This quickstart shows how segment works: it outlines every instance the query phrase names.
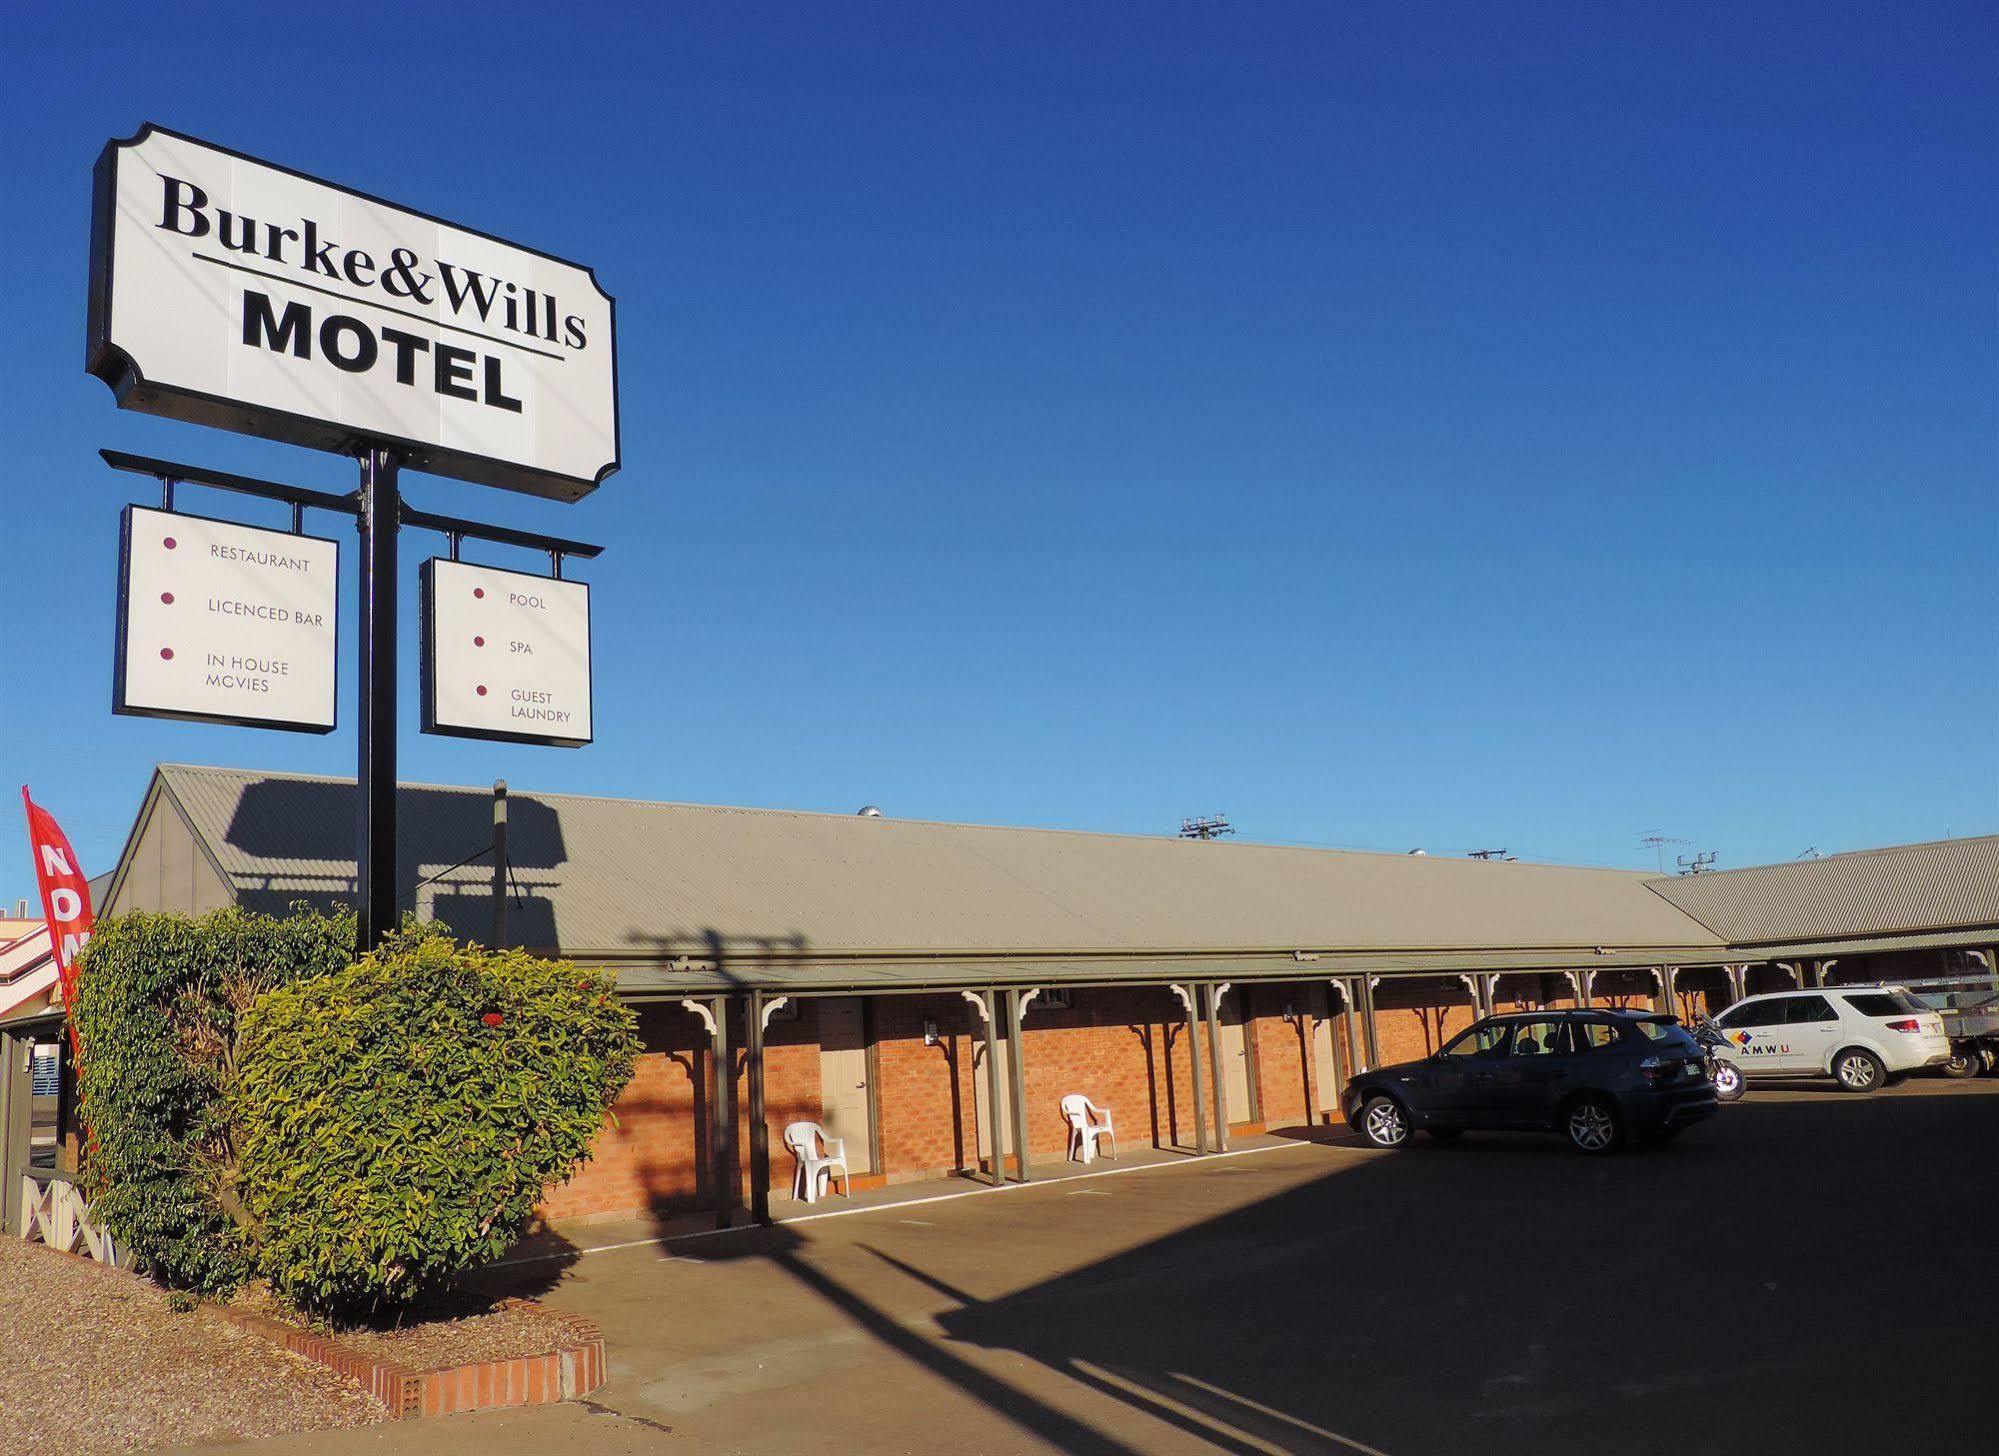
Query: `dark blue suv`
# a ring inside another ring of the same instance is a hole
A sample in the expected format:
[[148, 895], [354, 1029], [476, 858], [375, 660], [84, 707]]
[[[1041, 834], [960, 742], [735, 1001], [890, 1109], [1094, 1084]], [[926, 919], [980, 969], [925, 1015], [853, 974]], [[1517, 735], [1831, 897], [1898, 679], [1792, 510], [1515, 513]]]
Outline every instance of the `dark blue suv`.
[[1672, 1016], [1601, 1010], [1545, 1010], [1506, 1014], [1481, 1020], [1423, 1060], [1371, 1069], [1354, 1078], [1342, 1094], [1346, 1120], [1374, 1147], [1403, 1147], [1418, 1128], [1442, 1142], [1474, 1129], [1558, 1132], [1579, 1152], [1612, 1153], [1629, 1138], [1662, 1142], [1717, 1109], [1705, 1053]]

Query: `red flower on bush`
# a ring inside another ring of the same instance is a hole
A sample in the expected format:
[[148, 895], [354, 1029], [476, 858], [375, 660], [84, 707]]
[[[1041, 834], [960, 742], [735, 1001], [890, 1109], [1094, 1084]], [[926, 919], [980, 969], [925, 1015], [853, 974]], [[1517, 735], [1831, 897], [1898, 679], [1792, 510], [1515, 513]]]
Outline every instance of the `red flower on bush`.
[[502, 1014], [497, 1012], [487, 1012], [481, 1018], [483, 1024], [490, 1028], [498, 1028], [504, 1024], [504, 1018]]

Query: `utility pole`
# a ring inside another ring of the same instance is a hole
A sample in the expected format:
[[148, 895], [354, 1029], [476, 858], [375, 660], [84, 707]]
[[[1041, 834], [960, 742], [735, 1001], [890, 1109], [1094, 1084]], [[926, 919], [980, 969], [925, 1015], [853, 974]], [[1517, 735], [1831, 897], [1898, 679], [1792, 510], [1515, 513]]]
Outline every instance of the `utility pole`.
[[1186, 839], [1210, 840], [1225, 835], [1231, 835], [1235, 832], [1225, 815], [1213, 815], [1182, 820], [1179, 837]]
[[491, 888], [492, 908], [492, 935], [491, 948], [497, 950], [506, 948], [507, 936], [508, 823], [507, 785], [505, 779], [497, 779], [493, 786], [492, 856], [493, 860]]

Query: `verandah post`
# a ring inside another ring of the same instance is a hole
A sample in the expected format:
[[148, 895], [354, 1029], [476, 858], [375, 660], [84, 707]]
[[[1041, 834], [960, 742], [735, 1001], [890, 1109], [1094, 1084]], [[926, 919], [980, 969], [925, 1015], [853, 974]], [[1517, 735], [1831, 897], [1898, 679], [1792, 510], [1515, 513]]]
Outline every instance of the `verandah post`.
[[714, 1023], [712, 1038], [712, 1059], [715, 1090], [713, 1101], [715, 1133], [714, 1157], [716, 1198], [716, 1228], [731, 1227], [732, 1213], [739, 1200], [739, 1183], [734, 1130], [734, 1072], [729, 1040], [730, 997], [723, 995], [712, 998], [711, 1007]]
[[987, 1084], [988, 1135], [992, 1180], [995, 1186], [1005, 1183], [1003, 1129], [997, 1034], [997, 1019], [1001, 1010], [999, 992], [988, 989], [982, 996]]
[[[1176, 985], [1170, 989], [1182, 1003], [1185, 1013], [1184, 1024], [1190, 1065], [1195, 1123], [1195, 1152], [1205, 1154], [1208, 1150], [1206, 1095], [1205, 1080], [1201, 1062], [1202, 1056], [1198, 1027], [1199, 1021], [1196, 992], [1184, 986]], [[1167, 1060], [1167, 1076], [1172, 1076], [1170, 1053]]]
[[748, 995], [746, 1041], [749, 1114], [751, 1216], [759, 1224], [771, 1224], [769, 1143], [766, 1108], [764, 1019], [766, 1001], [762, 991], [754, 989]]
[[1014, 1147], [1017, 1180], [1024, 1183], [1031, 1180], [1022, 1040], [1024, 1012], [1020, 989], [1014, 988], [1006, 991], [1007, 1039]]

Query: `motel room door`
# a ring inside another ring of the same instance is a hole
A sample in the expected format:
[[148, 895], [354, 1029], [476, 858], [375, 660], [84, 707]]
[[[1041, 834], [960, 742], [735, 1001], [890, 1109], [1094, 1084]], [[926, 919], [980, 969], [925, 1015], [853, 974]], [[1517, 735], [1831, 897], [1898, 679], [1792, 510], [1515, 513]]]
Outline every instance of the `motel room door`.
[[829, 1137], [844, 1139], [849, 1170], [857, 1174], [874, 1171], [872, 1103], [872, 1081], [861, 998], [836, 997], [817, 1000], [820, 1043], [822, 1122]]
[[1307, 1008], [1313, 1020], [1312, 1043], [1316, 1113], [1341, 1116], [1340, 1095], [1344, 1082], [1340, 1067], [1345, 1047], [1335, 1040], [1341, 1029], [1336, 1027], [1330, 1013], [1332, 997], [1326, 986], [1314, 986], [1307, 1001]]
[[1225, 1089], [1228, 1120], [1232, 1125], [1256, 1121], [1257, 1117], [1244, 1023], [1246, 987], [1236, 987], [1223, 997], [1218, 1016], [1220, 1035], [1219, 1045]]

